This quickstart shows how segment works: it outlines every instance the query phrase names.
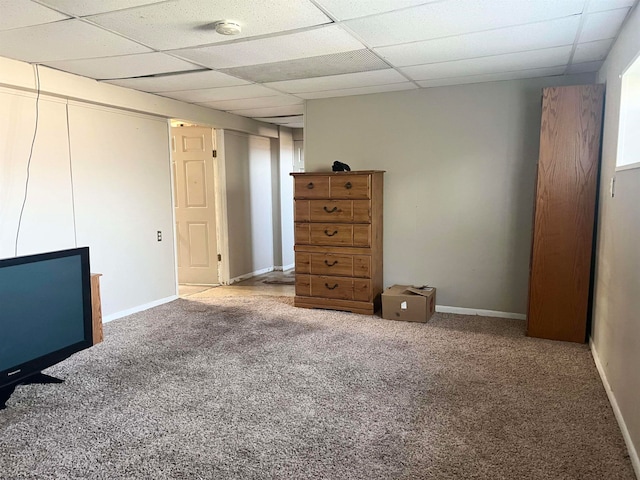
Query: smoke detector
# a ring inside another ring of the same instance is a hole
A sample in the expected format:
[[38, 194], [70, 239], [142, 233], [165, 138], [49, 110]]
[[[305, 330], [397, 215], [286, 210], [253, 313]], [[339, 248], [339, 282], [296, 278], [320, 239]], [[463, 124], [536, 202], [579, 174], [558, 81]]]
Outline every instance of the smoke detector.
[[236, 35], [241, 32], [241, 28], [238, 23], [226, 20], [222, 20], [214, 23], [214, 28], [217, 33], [224, 35]]

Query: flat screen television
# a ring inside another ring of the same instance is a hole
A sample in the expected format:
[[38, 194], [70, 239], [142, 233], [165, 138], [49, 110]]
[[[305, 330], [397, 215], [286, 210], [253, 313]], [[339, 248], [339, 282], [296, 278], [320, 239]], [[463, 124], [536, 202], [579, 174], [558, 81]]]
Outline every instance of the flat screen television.
[[57, 380], [43, 375], [41, 371], [92, 345], [92, 319], [89, 253], [88, 247], [4, 259], [0, 260], [0, 409], [5, 408], [5, 403], [18, 384], [25, 383], [46, 383]]

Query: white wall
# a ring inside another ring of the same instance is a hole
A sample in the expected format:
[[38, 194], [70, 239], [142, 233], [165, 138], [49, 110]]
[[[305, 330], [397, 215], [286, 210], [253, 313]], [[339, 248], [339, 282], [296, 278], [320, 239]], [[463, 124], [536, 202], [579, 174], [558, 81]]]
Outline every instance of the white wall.
[[384, 215], [384, 284], [429, 284], [438, 287], [438, 305], [521, 314], [526, 310], [534, 188], [539, 140], [542, 86], [593, 82], [593, 75], [586, 75], [432, 88], [421, 90], [307, 101], [305, 117], [305, 171], [330, 171], [333, 160], [341, 160], [357, 170], [376, 169], [385, 170]]
[[272, 270], [274, 265], [272, 185], [272, 165], [270, 140], [267, 138], [225, 130], [224, 137], [228, 224], [229, 260], [229, 274], [231, 281], [256, 272]]
[[[637, 474], [640, 478], [640, 462], [637, 457], [640, 447], [640, 349], [640, 249], [637, 244], [640, 237], [640, 168], [616, 172], [616, 159], [618, 152], [618, 143], [621, 84], [620, 76], [640, 53], [640, 12], [637, 7], [629, 18], [599, 74], [599, 82], [606, 82], [606, 96], [599, 211], [596, 279], [592, 336], [592, 345], [604, 376], [610, 386], [613, 403], [623, 428]], [[609, 196], [609, 182], [614, 175], [616, 179], [615, 198]]]
[[[105, 317], [175, 295], [175, 281], [173, 255], [169, 155], [166, 120], [72, 102], [42, 95], [38, 102], [38, 128], [31, 165], [28, 193], [17, 252], [21, 255], [89, 245], [92, 271], [104, 274], [101, 280], [103, 313]], [[0, 175], [1, 194], [0, 227], [0, 257], [14, 256], [16, 229], [26, 181], [26, 172], [35, 119], [35, 94], [5, 89], [0, 94], [0, 108], [5, 114], [0, 122], [0, 149], [2, 153]], [[166, 232], [166, 242], [156, 242], [156, 230]]]
[[281, 244], [281, 266], [285, 268], [291, 268], [294, 264], [294, 218], [293, 195], [293, 178], [289, 175], [293, 170], [293, 164], [294, 158], [292, 129], [284, 127], [280, 127], [280, 153], [279, 158], [280, 190]]

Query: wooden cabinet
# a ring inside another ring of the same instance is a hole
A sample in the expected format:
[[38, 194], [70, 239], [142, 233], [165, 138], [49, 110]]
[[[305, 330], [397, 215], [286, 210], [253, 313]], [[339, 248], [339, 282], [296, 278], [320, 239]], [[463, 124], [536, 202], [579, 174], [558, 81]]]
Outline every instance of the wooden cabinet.
[[294, 180], [295, 218], [295, 260], [296, 264], [295, 305], [299, 307], [344, 310], [356, 313], [372, 314], [379, 308], [383, 279], [382, 256], [382, 221], [383, 171], [353, 171], [332, 173], [292, 173]]
[[100, 291], [100, 277], [103, 274], [92, 274], [90, 275], [92, 311], [93, 344], [94, 345], [103, 341], [103, 332], [102, 315]]
[[592, 271], [592, 260], [600, 150], [600, 140], [603, 110], [604, 85], [579, 86], [547, 88], [543, 90], [543, 101], [530, 274], [527, 334], [534, 337], [579, 342], [586, 342]]

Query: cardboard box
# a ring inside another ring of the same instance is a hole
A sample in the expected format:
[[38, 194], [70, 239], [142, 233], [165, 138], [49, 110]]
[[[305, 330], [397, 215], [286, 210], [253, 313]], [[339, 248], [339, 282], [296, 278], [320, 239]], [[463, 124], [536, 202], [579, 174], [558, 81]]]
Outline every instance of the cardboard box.
[[395, 285], [386, 289], [382, 294], [382, 318], [392, 320], [397, 320], [419, 322], [427, 322], [431, 317], [435, 311], [436, 288], [432, 287], [417, 287], [402, 285]]

